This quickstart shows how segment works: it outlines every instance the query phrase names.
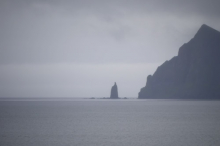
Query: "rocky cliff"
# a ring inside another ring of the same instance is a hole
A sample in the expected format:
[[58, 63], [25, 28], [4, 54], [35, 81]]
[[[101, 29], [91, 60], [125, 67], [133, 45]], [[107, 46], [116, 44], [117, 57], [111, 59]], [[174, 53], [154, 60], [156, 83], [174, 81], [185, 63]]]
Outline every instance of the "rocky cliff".
[[119, 98], [118, 97], [118, 91], [116, 81], [113, 87], [112, 85], [111, 91], [110, 98], [115, 99]]
[[206, 25], [202, 25], [194, 37], [189, 42], [185, 44], [179, 49], [178, 56], [173, 57], [171, 60], [165, 62], [160, 66], [157, 69], [154, 74], [147, 77], [147, 82], [145, 87], [143, 87], [139, 93], [138, 98], [170, 98], [201, 99], [220, 99], [220, 32]]

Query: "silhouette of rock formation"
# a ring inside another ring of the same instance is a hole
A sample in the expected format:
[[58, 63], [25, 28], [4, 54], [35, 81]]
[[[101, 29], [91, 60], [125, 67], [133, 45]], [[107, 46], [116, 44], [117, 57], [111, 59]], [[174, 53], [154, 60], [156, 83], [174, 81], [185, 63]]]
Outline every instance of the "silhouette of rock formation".
[[138, 98], [174, 98], [197, 99], [220, 99], [220, 32], [204, 24], [203, 24], [194, 37], [189, 42], [185, 44], [179, 49], [178, 56], [173, 57], [171, 60], [165, 62], [160, 66], [157, 69], [154, 74], [147, 77], [147, 82], [145, 87], [143, 87], [139, 93]]
[[116, 81], [113, 87], [112, 85], [110, 98], [115, 99], [119, 98], [118, 97], [118, 91]]

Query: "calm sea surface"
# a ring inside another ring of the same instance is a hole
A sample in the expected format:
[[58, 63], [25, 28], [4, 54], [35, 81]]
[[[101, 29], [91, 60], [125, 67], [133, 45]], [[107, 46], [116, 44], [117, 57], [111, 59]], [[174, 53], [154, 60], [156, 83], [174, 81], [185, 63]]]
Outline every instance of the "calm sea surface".
[[220, 101], [184, 100], [146, 100], [128, 99], [120, 100], [98, 99], [72, 99], [60, 100], [54, 101], [50, 100], [20, 101], [0, 101], [0, 146], [220, 146]]

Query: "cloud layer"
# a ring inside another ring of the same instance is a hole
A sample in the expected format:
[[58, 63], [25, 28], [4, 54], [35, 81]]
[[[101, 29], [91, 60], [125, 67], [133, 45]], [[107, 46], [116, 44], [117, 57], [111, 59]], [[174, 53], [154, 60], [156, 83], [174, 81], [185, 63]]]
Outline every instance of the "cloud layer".
[[[121, 94], [123, 96], [137, 96], [137, 90], [143, 86], [147, 75], [152, 74], [158, 65], [176, 55], [180, 46], [191, 39], [202, 24], [205, 23], [220, 31], [220, 11], [219, 7], [220, 3], [218, 0], [188, 0], [184, 1], [170, 0], [114, 0], [110, 1], [96, 0], [32, 0], [4, 0], [0, 2], [0, 21], [1, 25], [0, 30], [0, 70], [1, 86], [4, 91], [0, 96], [55, 96], [52, 90], [60, 91], [55, 95], [64, 96], [107, 96], [106, 89], [111, 87], [110, 83], [120, 80], [121, 84], [125, 87]], [[56, 83], [52, 83], [48, 84], [43, 82], [38, 83], [39, 79], [46, 80], [54, 79], [58, 79]], [[91, 82], [78, 81], [74, 82], [75, 79], [86, 78]], [[65, 72], [71, 72], [64, 64], [69, 64], [73, 74], [65, 74]], [[90, 76], [91, 72], [89, 66], [93, 66], [92, 70], [96, 70], [95, 75]], [[100, 78], [105, 79], [105, 83], [97, 84]], [[58, 74], [53, 70], [63, 70]], [[87, 70], [87, 74], [85, 75], [82, 70]], [[121, 73], [113, 71], [117, 68]], [[87, 92], [79, 92], [79, 88]], [[107, 72], [103, 73], [103, 70], [108, 70], [108, 76]], [[28, 94], [22, 92], [27, 89]], [[81, 65], [81, 70], [76, 67]], [[144, 82], [139, 82], [141, 77]], [[71, 85], [67, 80], [72, 80]], [[96, 88], [100, 88], [98, 93]], [[66, 79], [62, 80], [63, 75]], [[136, 73], [127, 73], [132, 71]], [[129, 70], [126, 66], [130, 66]], [[129, 79], [133, 81], [129, 83]]]

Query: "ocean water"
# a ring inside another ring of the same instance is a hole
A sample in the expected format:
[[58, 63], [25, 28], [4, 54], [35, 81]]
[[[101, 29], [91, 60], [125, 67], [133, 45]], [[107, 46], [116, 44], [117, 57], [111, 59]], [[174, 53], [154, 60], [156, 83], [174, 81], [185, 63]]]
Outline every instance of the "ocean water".
[[144, 100], [132, 99], [120, 100], [98, 99], [81, 99], [74, 100], [70, 99], [62, 100], [42, 100], [0, 101], [0, 146], [220, 146], [220, 101], [190, 100]]

